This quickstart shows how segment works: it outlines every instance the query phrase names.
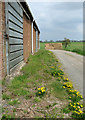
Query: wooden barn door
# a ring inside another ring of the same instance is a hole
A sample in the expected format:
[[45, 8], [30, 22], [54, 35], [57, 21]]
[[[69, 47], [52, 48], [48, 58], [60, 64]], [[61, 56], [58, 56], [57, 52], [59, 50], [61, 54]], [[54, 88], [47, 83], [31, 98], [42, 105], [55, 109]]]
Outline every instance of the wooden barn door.
[[23, 62], [23, 11], [20, 6], [17, 2], [6, 2], [5, 5], [6, 23], [6, 51], [7, 67], [7, 74], [8, 74], [12, 73], [21, 62], [22, 60]]

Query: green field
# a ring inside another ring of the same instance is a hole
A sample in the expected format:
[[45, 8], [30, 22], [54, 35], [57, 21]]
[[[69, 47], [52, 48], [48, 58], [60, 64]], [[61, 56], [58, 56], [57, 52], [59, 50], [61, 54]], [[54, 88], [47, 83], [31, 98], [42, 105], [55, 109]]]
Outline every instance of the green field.
[[[85, 56], [85, 42], [71, 42], [67, 47], [66, 49], [63, 45], [62, 49], [69, 51], [76, 52], [77, 53]], [[40, 48], [43, 49], [45, 48], [45, 44], [47, 43], [40, 43]]]

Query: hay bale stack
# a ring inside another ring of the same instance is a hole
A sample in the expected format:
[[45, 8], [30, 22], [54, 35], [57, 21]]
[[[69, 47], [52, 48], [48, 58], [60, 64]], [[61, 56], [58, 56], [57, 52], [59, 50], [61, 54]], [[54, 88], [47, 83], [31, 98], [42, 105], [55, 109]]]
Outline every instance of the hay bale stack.
[[62, 43], [48, 43], [46, 44], [45, 45], [45, 49], [52, 49], [50, 50], [62, 49]]

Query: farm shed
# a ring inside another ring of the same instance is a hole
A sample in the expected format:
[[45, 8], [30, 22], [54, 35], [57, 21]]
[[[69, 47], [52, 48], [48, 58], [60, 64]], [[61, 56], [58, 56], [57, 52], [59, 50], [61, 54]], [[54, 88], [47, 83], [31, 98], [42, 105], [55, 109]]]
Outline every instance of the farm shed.
[[0, 2], [0, 79], [1, 79], [7, 75], [9, 75], [15, 72], [18, 67], [24, 62], [27, 62], [27, 60], [30, 54], [37, 52], [39, 48], [39, 36], [40, 32], [38, 27], [30, 10], [29, 7], [25, 1], [23, 2], [18, 1], [16, 0], [16, 2]]

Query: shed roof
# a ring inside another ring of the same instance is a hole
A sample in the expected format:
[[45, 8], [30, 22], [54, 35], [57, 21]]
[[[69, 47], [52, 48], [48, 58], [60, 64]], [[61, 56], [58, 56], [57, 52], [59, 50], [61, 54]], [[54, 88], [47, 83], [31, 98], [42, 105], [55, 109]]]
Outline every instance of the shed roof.
[[40, 33], [40, 31], [37, 24], [36, 23], [33, 16], [27, 3], [26, 0], [19, 0], [20, 2], [20, 3], [25, 10], [28, 15], [29, 16], [31, 21], [33, 21], [33, 25], [35, 26], [39, 33]]

